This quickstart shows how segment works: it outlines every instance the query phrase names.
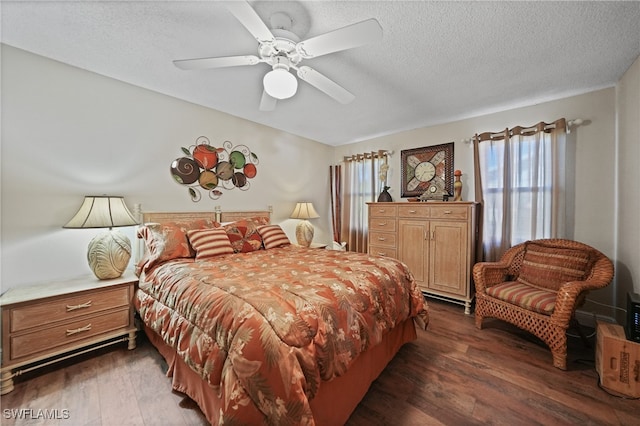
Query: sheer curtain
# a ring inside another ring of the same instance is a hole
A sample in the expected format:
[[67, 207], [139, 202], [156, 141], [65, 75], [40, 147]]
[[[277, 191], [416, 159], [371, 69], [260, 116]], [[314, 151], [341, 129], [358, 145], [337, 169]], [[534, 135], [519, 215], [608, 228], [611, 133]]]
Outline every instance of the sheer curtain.
[[498, 260], [507, 248], [527, 240], [543, 238], [564, 238], [566, 230], [566, 205], [565, 200], [567, 181], [565, 174], [566, 162], [566, 123], [564, 118], [550, 124], [540, 122], [534, 126], [525, 128], [520, 126], [497, 133], [483, 133], [474, 137], [474, 150], [476, 197], [483, 204], [482, 213], [482, 239], [483, 259], [489, 261]]
[[[385, 183], [381, 178], [381, 170], [386, 163], [385, 159], [388, 154], [384, 151], [371, 152], [345, 157], [344, 174], [344, 185], [340, 179], [339, 174], [340, 166], [334, 166], [336, 169], [330, 169], [332, 186], [332, 204], [334, 208], [332, 212], [334, 227], [339, 229], [337, 242], [343, 241], [347, 242], [347, 250], [358, 252], [366, 252], [368, 240], [368, 215], [367, 202], [375, 202]], [[336, 239], [336, 233], [334, 229], [334, 239]]]

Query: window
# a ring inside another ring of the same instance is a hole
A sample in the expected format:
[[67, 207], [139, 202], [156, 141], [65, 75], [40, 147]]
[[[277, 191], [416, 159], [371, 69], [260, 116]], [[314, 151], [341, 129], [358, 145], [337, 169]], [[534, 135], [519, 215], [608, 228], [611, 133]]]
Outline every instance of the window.
[[356, 155], [346, 158], [345, 176], [342, 200], [342, 209], [339, 213], [341, 220], [341, 238], [347, 242], [347, 246], [350, 251], [367, 252], [368, 216], [367, 202], [375, 202], [385, 182], [380, 173], [386, 168], [387, 154], [384, 150]]
[[522, 242], [533, 239], [563, 237], [564, 230], [565, 158], [565, 125], [563, 120], [550, 125], [543, 123], [531, 128], [516, 127], [503, 133], [493, 134], [486, 133], [476, 137], [479, 171], [480, 179], [476, 178], [476, 182], [480, 181], [483, 204], [483, 249], [486, 260], [497, 260], [507, 248]]

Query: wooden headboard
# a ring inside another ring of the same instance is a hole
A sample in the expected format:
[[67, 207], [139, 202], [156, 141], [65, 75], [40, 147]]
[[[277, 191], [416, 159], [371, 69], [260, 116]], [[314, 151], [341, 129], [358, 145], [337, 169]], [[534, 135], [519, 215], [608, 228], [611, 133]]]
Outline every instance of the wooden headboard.
[[[178, 221], [182, 222], [203, 219], [213, 219], [220, 223], [231, 222], [246, 218], [257, 217], [267, 217], [271, 223], [272, 206], [268, 206], [268, 210], [238, 211], [232, 211], [226, 212], [217, 207], [214, 212], [142, 212], [139, 205], [135, 205], [134, 213], [137, 217], [142, 219], [140, 224], [173, 222]], [[135, 261], [137, 264], [145, 250], [144, 242], [138, 238], [135, 254]]]
[[220, 223], [229, 222], [252, 217], [267, 217], [271, 220], [272, 209], [270, 205], [268, 210], [238, 211], [224, 211], [217, 209], [213, 212], [141, 212], [142, 218], [141, 224], [150, 223], [160, 223], [174, 221], [188, 221], [202, 219], [213, 219]]

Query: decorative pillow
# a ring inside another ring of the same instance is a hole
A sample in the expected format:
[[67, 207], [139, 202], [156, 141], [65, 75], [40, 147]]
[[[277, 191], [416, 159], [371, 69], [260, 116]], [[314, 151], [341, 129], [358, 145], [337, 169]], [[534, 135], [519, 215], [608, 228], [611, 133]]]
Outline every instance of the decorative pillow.
[[566, 282], [584, 280], [591, 267], [592, 259], [591, 252], [588, 250], [569, 248], [562, 248], [544, 245], [537, 243], [530, 242], [525, 244], [525, 252], [519, 275], [517, 281], [528, 285], [532, 285], [540, 288], [549, 289], [557, 291], [561, 285]]
[[262, 245], [262, 240], [260, 234], [258, 233], [256, 224], [251, 220], [239, 220], [223, 227], [225, 230], [233, 248], [234, 252], [249, 252], [261, 249]]
[[234, 253], [232, 246], [224, 228], [216, 228], [212, 229], [189, 230], [187, 234], [189, 241], [196, 252], [196, 260], [204, 259], [226, 254], [230, 254]]
[[269, 225], [270, 223], [270, 217], [256, 216], [249, 219], [254, 222], [256, 225], [257, 226]]
[[258, 226], [257, 229], [262, 239], [265, 250], [266, 249], [274, 248], [292, 244], [285, 233], [279, 225], [264, 225], [262, 226]]
[[138, 238], [142, 238], [146, 246], [146, 250], [145, 254], [137, 266], [138, 271], [144, 271], [159, 263], [178, 258], [185, 258], [194, 257], [195, 253], [189, 243], [187, 236], [187, 230], [197, 229], [214, 228], [219, 224], [213, 220], [207, 219], [199, 219], [193, 221], [183, 222], [149, 223], [139, 228], [137, 232]]

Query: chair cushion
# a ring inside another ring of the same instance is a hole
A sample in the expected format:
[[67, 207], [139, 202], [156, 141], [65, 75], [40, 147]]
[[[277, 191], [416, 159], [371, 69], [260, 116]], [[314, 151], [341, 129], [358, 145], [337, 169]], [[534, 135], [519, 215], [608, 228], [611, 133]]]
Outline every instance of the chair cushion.
[[555, 307], [556, 297], [556, 292], [537, 288], [515, 281], [509, 281], [487, 288], [486, 293], [491, 297], [508, 302], [521, 307], [525, 309], [547, 315], [551, 315]]
[[525, 252], [517, 281], [544, 289], [557, 291], [562, 284], [567, 282], [584, 280], [592, 265], [592, 256], [590, 250], [549, 246], [529, 241], [525, 246]]

